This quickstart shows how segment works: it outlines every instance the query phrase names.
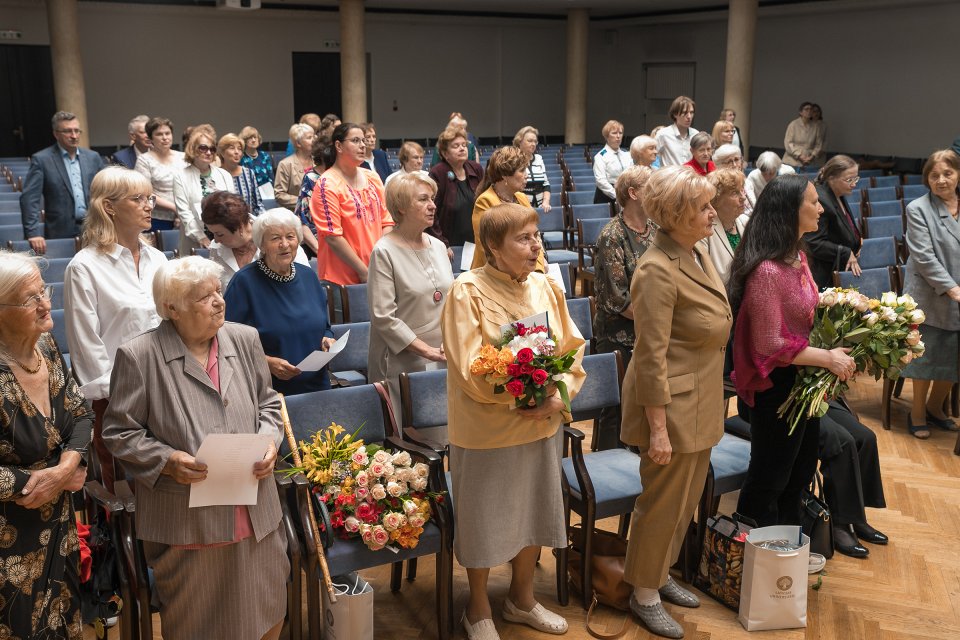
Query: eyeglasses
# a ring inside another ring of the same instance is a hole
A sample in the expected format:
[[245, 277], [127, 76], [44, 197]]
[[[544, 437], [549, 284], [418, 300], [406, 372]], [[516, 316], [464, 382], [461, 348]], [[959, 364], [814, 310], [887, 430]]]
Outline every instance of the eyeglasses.
[[357, 146], [365, 145], [367, 141], [363, 138], [359, 137], [354, 137], [356, 138], [346, 139], [345, 142], [348, 142]]
[[217, 147], [204, 144], [197, 145], [197, 150], [201, 153], [215, 153]]
[[80, 135], [83, 133], [82, 129], [76, 128], [70, 129], [58, 129], [57, 132], [62, 134], [71, 135]]
[[134, 196], [130, 196], [126, 198], [134, 202], [139, 206], [143, 206], [144, 202], [148, 202], [151, 208], [155, 207], [157, 200], [157, 196], [153, 195], [145, 196], [141, 194], [138, 194]]
[[859, 176], [851, 178], [843, 178], [842, 181], [851, 186], [853, 186], [857, 185], [860, 180]]
[[53, 285], [44, 285], [41, 293], [31, 296], [22, 304], [0, 303], [0, 306], [11, 307], [18, 307], [32, 310], [38, 308], [43, 302], [51, 300], [53, 292]]

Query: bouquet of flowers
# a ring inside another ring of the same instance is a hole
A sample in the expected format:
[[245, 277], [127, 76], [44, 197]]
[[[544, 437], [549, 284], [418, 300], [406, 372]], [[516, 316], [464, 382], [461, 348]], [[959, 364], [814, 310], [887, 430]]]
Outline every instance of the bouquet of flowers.
[[427, 492], [429, 468], [426, 464], [413, 462], [409, 453], [404, 451], [392, 453], [378, 445], [367, 445], [354, 434], [346, 434], [343, 427], [334, 423], [325, 429], [317, 432], [310, 441], [300, 441], [302, 467], [288, 470], [288, 473], [302, 472], [314, 484], [313, 491], [327, 507], [333, 529], [342, 539], [361, 538], [369, 549], [378, 550], [392, 544], [405, 548], [416, 548], [425, 523], [431, 518], [431, 500], [442, 501], [442, 494]]
[[[885, 292], [879, 300], [871, 299], [854, 289], [828, 288], [820, 294], [809, 342], [810, 346], [829, 350], [838, 347], [851, 347], [849, 354], [856, 362], [857, 372], [868, 372], [878, 380], [882, 377], [892, 380], [898, 379], [903, 369], [912, 359], [922, 356], [925, 349], [918, 327], [926, 318], [910, 295], [897, 296], [894, 292]], [[800, 367], [796, 381], [789, 396], [779, 409], [778, 416], [788, 418], [791, 435], [800, 420], [825, 415], [828, 409], [828, 402], [848, 390], [848, 385], [827, 369], [816, 367]]]
[[555, 354], [556, 343], [548, 327], [542, 324], [525, 325], [521, 322], [514, 322], [505, 330], [499, 345], [483, 345], [479, 354], [470, 365], [470, 374], [484, 377], [487, 382], [493, 385], [495, 394], [506, 392], [514, 397], [516, 408], [534, 405], [540, 406], [546, 400], [549, 383], [555, 385], [567, 411], [571, 411], [568, 391], [562, 375], [570, 371], [575, 359], [576, 349], [560, 355]]

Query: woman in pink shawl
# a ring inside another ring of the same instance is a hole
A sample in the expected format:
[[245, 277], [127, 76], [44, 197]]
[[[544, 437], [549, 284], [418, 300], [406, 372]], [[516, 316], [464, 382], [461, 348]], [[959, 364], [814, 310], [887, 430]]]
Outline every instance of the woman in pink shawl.
[[[797, 365], [825, 367], [844, 380], [855, 372], [855, 361], [842, 349], [825, 350], [809, 346], [808, 340], [818, 299], [817, 288], [808, 266], [800, 237], [815, 230], [822, 210], [815, 187], [804, 177], [790, 175], [774, 178], [762, 192], [731, 265], [730, 298], [735, 316], [733, 351], [734, 367], [733, 378], [740, 402], [740, 412], [751, 424], [751, 458], [746, 481], [741, 491], [737, 511], [764, 526], [781, 524], [800, 525], [800, 492], [810, 484], [817, 466], [819, 418], [801, 422], [790, 436], [786, 420], [777, 417], [778, 408], [786, 398], [796, 378]], [[822, 568], [823, 558], [811, 553], [811, 568]]]

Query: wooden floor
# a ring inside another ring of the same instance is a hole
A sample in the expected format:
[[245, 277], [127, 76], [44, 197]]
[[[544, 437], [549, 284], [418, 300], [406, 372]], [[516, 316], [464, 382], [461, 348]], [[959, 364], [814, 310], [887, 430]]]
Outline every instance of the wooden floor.
[[[836, 554], [828, 563], [820, 591], [808, 591], [808, 627], [794, 631], [746, 633], [737, 621], [735, 614], [704, 595], [699, 609], [684, 609], [667, 605], [686, 631], [686, 638], [698, 640], [733, 640], [738, 638], [852, 640], [960, 639], [960, 458], [952, 454], [957, 435], [936, 430], [927, 442], [910, 437], [904, 426], [911, 390], [908, 382], [902, 398], [893, 402], [894, 429], [886, 432], [880, 426], [880, 385], [868, 379], [856, 382], [848, 397], [863, 422], [877, 433], [888, 509], [867, 511], [869, 522], [889, 536], [892, 542], [885, 547], [867, 545], [872, 555], [863, 561]], [[389, 589], [389, 571], [385, 568], [362, 573], [376, 588], [375, 623], [377, 640], [435, 639], [433, 562], [422, 559], [415, 583], [404, 582], [401, 592], [393, 595]], [[585, 613], [574, 595], [566, 609], [556, 605], [554, 557], [544, 549], [537, 579], [537, 596], [544, 605], [565, 615], [571, 626], [565, 637], [574, 640], [591, 638], [584, 628]], [[550, 637], [525, 627], [504, 622], [497, 614], [509, 584], [509, 568], [505, 566], [492, 570], [490, 588], [497, 628], [503, 640], [540, 639]], [[454, 574], [454, 604], [457, 621], [467, 598], [466, 573], [457, 565]], [[606, 609], [596, 618], [611, 631], [619, 630], [625, 615]], [[629, 619], [627, 640], [655, 638]], [[736, 493], [725, 497], [720, 510], [729, 514], [735, 504]], [[606, 528], [615, 528], [616, 520], [604, 521]], [[465, 637], [458, 624], [454, 638]], [[154, 624], [159, 639], [159, 618]]]

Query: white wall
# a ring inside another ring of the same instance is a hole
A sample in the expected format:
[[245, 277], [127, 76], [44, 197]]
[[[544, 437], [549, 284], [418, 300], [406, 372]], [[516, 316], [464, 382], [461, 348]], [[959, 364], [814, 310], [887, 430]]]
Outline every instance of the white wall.
[[[912, 2], [909, 8], [890, 7], [890, 2], [878, 0], [867, 3], [839, 2], [761, 9], [758, 25], [751, 144], [781, 146], [783, 130], [803, 99], [821, 103], [829, 126], [829, 149], [925, 157], [932, 149], [947, 146], [960, 131], [955, 115], [960, 93], [955, 71], [955, 25], [960, 24], [960, 2]], [[282, 140], [293, 118], [291, 51], [323, 51], [323, 41], [339, 39], [336, 12], [279, 11], [233, 12], [209, 8], [80, 3], [80, 26], [92, 144], [124, 144], [126, 120], [139, 112], [169, 116], [179, 127], [209, 120], [221, 133], [254, 123], [267, 139]], [[565, 23], [557, 20], [407, 16], [367, 13], [367, 48], [371, 56], [372, 115], [381, 138], [436, 136], [451, 111], [461, 111], [469, 118], [471, 131], [479, 136], [509, 134], [529, 122], [546, 134], [560, 134], [564, 128]], [[630, 27], [616, 21], [594, 21], [590, 30], [587, 137], [598, 141], [601, 124], [611, 117], [624, 121], [628, 134], [638, 133], [644, 121], [640, 66], [645, 62], [696, 62], [697, 128], [710, 129], [722, 105], [726, 29], [723, 12], [679, 22], [670, 17]], [[44, 2], [0, 0], [0, 29], [16, 28], [24, 33], [22, 44], [49, 44]], [[648, 114], [647, 123], [666, 121], [666, 114]], [[824, 11], [828, 6], [857, 7], [854, 11]]]

